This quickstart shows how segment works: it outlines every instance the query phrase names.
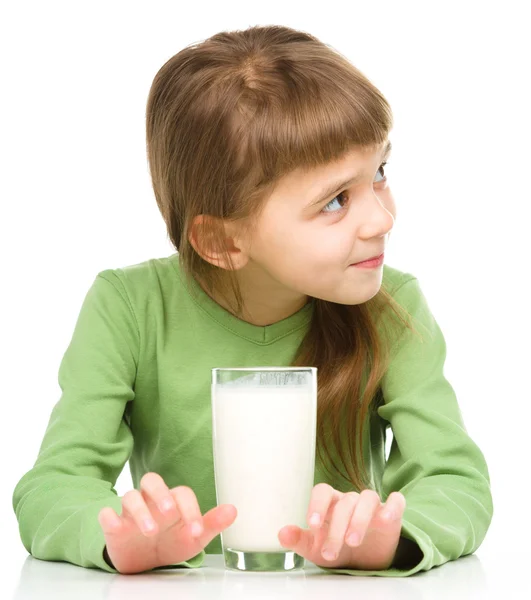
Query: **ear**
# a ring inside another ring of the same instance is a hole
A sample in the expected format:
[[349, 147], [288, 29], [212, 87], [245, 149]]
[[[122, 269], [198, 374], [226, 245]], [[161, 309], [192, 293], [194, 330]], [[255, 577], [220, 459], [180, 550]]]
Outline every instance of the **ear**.
[[[245, 250], [245, 245], [234, 223], [226, 222], [219, 218], [208, 215], [197, 215], [193, 220], [192, 224], [189, 231], [189, 242], [200, 256], [205, 260], [219, 267], [227, 270], [231, 270], [231, 265], [226, 256], [224, 250], [226, 250], [230, 256], [235, 270], [242, 268], [247, 263], [249, 258]], [[219, 233], [214, 234], [213, 229], [217, 224], [216, 231]], [[219, 235], [222, 235], [222, 240], [219, 240]]]

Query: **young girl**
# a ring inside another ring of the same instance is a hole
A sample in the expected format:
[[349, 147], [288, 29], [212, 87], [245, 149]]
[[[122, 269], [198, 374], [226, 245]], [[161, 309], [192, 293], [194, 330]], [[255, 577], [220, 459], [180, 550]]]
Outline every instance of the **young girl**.
[[[221, 553], [220, 533], [236, 520], [238, 506], [216, 504], [212, 449], [210, 382], [212, 367], [255, 366], [314, 366], [318, 368], [318, 414], [315, 483], [307, 511], [308, 529], [287, 523], [278, 533], [279, 543], [327, 571], [352, 575], [407, 576], [474, 552], [485, 538], [493, 513], [489, 474], [483, 454], [466, 431], [453, 388], [443, 375], [446, 342], [415, 276], [383, 264], [383, 254], [397, 214], [384, 169], [390, 151], [391, 109], [382, 94], [344, 57], [309, 34], [279, 25], [219, 33], [199, 44], [188, 46], [167, 61], [155, 76], [147, 103], [147, 147], [154, 194], [176, 254], [98, 273], [86, 295], [71, 340], [59, 367], [60, 400], [54, 407], [35, 465], [19, 480], [12, 497], [23, 544], [32, 556], [125, 574], [170, 567], [200, 567], [206, 553]], [[135, 488], [119, 498], [113, 486], [128, 459]], [[387, 428], [394, 433], [388, 461], [385, 456]]]

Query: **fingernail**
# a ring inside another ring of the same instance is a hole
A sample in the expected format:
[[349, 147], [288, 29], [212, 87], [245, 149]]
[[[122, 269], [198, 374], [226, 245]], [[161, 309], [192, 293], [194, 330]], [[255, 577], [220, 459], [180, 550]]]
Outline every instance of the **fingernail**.
[[160, 505], [160, 508], [162, 512], [169, 512], [173, 507], [173, 502], [168, 498], [162, 501]]
[[202, 527], [200, 523], [196, 521], [194, 521], [191, 526], [191, 532], [192, 536], [197, 537], [202, 534]]
[[353, 532], [347, 539], [347, 543], [352, 546], [360, 545], [359, 544], [360, 538], [358, 534], [354, 533]]
[[320, 523], [320, 515], [317, 513], [313, 513], [311, 516], [309, 521], [311, 526], [318, 526]]
[[143, 520], [143, 529], [148, 532], [154, 530], [155, 528], [155, 522], [151, 519], [148, 518]]
[[333, 560], [337, 557], [337, 553], [334, 551], [330, 549], [324, 549], [322, 553], [323, 557], [327, 560]]
[[392, 511], [385, 511], [382, 515], [383, 519], [388, 520], [392, 520], [394, 517], [394, 515]]

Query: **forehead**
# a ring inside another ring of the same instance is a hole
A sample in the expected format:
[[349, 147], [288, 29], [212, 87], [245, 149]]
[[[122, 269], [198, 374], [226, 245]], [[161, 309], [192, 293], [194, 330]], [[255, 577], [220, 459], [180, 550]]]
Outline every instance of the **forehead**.
[[327, 181], [343, 174], [348, 176], [364, 168], [364, 163], [374, 157], [379, 157], [386, 152], [391, 143], [387, 140], [383, 143], [368, 147], [357, 147], [350, 150], [340, 158], [327, 164], [305, 169], [299, 168], [282, 177], [277, 184], [275, 191], [270, 197], [270, 202], [285, 202], [285, 194], [296, 194], [307, 198], [318, 193]]

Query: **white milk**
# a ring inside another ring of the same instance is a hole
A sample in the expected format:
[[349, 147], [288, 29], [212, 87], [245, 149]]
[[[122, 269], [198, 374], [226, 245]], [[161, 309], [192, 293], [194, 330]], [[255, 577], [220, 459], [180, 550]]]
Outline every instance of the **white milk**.
[[285, 525], [296, 525], [302, 528], [308, 528], [306, 517], [314, 481], [316, 430], [316, 400], [311, 382], [305, 385], [257, 386], [212, 385], [213, 441], [217, 504], [233, 504], [239, 512], [233, 524], [221, 533], [223, 547], [241, 551], [258, 552], [287, 551], [278, 541], [278, 533]]

